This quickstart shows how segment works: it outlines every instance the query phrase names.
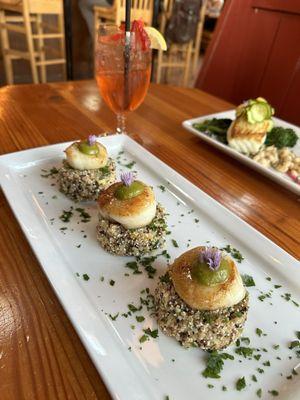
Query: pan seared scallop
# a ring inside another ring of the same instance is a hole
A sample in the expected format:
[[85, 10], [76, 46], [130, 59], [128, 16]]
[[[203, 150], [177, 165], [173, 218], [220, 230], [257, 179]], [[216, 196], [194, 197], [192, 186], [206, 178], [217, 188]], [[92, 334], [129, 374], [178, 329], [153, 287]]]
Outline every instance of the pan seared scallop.
[[155, 292], [156, 315], [159, 327], [167, 335], [173, 337], [185, 347], [199, 347], [205, 350], [217, 350], [225, 348], [234, 342], [241, 334], [247, 317], [249, 297], [234, 261], [226, 254], [214, 247], [199, 246], [182, 254], [174, 262], [160, 281]]
[[99, 216], [99, 221], [97, 227], [97, 238], [101, 246], [110, 253], [121, 255], [132, 255], [136, 256], [146, 254], [158, 248], [163, 247], [167, 228], [165, 213], [163, 207], [157, 202], [152, 188], [144, 183], [135, 179], [133, 173], [129, 172], [121, 175], [121, 182], [117, 182], [101, 193], [98, 200]]

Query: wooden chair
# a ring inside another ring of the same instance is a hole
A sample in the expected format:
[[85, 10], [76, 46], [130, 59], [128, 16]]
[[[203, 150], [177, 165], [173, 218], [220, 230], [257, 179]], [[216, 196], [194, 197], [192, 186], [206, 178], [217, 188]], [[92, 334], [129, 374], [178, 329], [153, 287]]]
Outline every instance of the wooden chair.
[[[187, 86], [190, 74], [190, 73], [195, 74], [197, 70], [201, 40], [203, 29], [205, 15], [205, 11], [207, 0], [203, 0], [200, 10], [199, 20], [196, 33], [195, 38], [188, 43], [183, 45], [173, 44], [170, 47], [167, 52], [158, 51], [156, 78], [156, 82], [160, 83], [163, 69], [183, 69], [182, 82], [182, 86]], [[171, 16], [174, 2], [174, 0], [164, 0], [163, 9], [160, 22], [160, 31], [164, 34], [168, 20]]]
[[[46, 66], [51, 65], [63, 64], [64, 78], [66, 74], [65, 68], [66, 64], [64, 32], [63, 5], [62, 0], [0, 0], [0, 29], [3, 57], [7, 83], [13, 85], [13, 71], [12, 60], [23, 59], [29, 60], [31, 69], [32, 77], [34, 83], [47, 82], [47, 75]], [[15, 32], [24, 34], [26, 38], [27, 51], [23, 51], [11, 48], [9, 40], [9, 32]], [[58, 58], [46, 59], [46, 50], [53, 53], [56, 50], [45, 46], [45, 40], [52, 39], [59, 40]], [[43, 15], [57, 15], [57, 26], [43, 22]], [[39, 78], [38, 69], [40, 69], [40, 81]]]
[[[104, 7], [94, 6], [94, 36], [95, 38], [99, 27], [100, 22], [110, 22], [119, 25], [125, 20], [125, 10], [126, 0], [115, 0], [113, 5], [110, 7]], [[153, 4], [154, 0], [132, 0], [131, 17], [132, 20], [137, 19], [142, 19], [146, 25], [152, 26], [153, 12]]]

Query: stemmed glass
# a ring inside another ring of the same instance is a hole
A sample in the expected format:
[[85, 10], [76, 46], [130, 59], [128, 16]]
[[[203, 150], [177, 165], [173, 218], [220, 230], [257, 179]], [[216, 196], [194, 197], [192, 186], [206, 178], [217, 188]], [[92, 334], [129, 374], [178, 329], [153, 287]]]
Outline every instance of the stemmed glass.
[[151, 69], [151, 49], [139, 40], [137, 33], [131, 32], [129, 41], [130, 45], [126, 47], [127, 53], [127, 61], [125, 61], [125, 34], [124, 30], [115, 25], [109, 24], [104, 24], [100, 26], [96, 40], [95, 67], [97, 83], [102, 97], [106, 103], [117, 116], [117, 126], [116, 133], [126, 133], [126, 116], [127, 112], [135, 110], [143, 101], [147, 93], [150, 81]]

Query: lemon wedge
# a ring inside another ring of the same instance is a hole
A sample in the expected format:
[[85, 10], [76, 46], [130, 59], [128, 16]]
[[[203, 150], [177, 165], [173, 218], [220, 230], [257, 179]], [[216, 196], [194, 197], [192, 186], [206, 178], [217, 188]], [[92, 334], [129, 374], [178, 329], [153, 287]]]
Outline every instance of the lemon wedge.
[[156, 29], [152, 27], [144, 27], [145, 30], [149, 37], [151, 44], [151, 48], [154, 49], [166, 51], [167, 49], [167, 45], [165, 40], [162, 34]]

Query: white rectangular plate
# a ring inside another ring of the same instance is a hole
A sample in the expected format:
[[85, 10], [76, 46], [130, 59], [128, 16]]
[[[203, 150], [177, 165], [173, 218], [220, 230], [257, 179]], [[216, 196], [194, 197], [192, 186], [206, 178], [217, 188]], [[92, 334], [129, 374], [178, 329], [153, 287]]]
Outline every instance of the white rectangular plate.
[[[288, 346], [291, 340], [296, 339], [295, 332], [300, 330], [300, 307], [280, 296], [290, 293], [293, 300], [300, 303], [300, 263], [295, 259], [155, 157], [127, 136], [112, 136], [100, 139], [113, 158], [117, 157], [119, 173], [128, 162], [135, 161], [134, 169], [138, 171], [139, 178], [153, 186], [158, 200], [164, 205], [168, 213], [168, 224], [172, 233], [167, 238], [166, 248], [173, 259], [181, 253], [197, 245], [209, 243], [221, 247], [230, 244], [241, 251], [245, 259], [239, 266], [242, 273], [253, 275], [257, 287], [249, 288], [251, 303], [248, 319], [243, 335], [249, 337], [254, 348], [267, 348], [268, 353], [262, 352], [261, 361], [243, 359], [235, 354], [235, 361], [226, 360], [221, 380], [204, 379], [201, 374], [205, 367], [206, 353], [196, 348], [185, 350], [174, 340], [159, 333], [159, 337], [140, 344], [139, 339], [146, 328], [156, 329], [156, 322], [145, 309], [136, 314], [145, 316], [145, 321], [138, 323], [134, 314], [127, 318], [120, 316], [114, 322], [109, 315], [128, 312], [127, 305], [131, 303], [138, 305], [141, 291], [146, 288], [153, 292], [158, 278], [149, 279], [146, 273], [135, 275], [125, 265], [131, 258], [112, 256], [101, 249], [95, 238], [95, 228], [97, 221], [97, 208], [93, 202], [83, 206], [92, 217], [90, 222], [82, 223], [77, 211], [68, 223], [63, 223], [59, 218], [63, 211], [75, 205], [59, 192], [54, 178], [44, 178], [42, 169], [47, 170], [54, 166], [58, 167], [61, 163], [66, 143], [0, 156], [0, 180], [2, 188], [23, 230], [57, 295], [114, 399], [123, 400], [165, 400], [168, 395], [170, 400], [197, 400], [211, 396], [215, 399], [253, 399], [257, 389], [262, 388], [264, 398], [269, 398], [268, 390], [278, 390], [280, 399], [300, 399], [300, 375], [290, 380], [285, 379], [300, 361], [296, 356], [296, 349], [289, 351]], [[160, 256], [155, 263], [159, 277], [166, 269], [166, 259]], [[247, 387], [239, 393], [235, 388], [235, 382], [242, 376], [246, 377]], [[272, 297], [261, 301], [257, 299], [261, 291], [265, 293], [273, 289]], [[257, 327], [268, 335], [260, 337], [255, 333]], [[257, 375], [257, 383], [251, 381], [251, 374]], [[171, 239], [175, 239], [180, 247], [173, 247]], [[266, 371], [262, 375], [255, 370], [260, 367]], [[269, 360], [272, 366], [264, 367], [262, 363]], [[235, 345], [225, 351], [234, 354]], [[275, 344], [281, 345], [277, 351], [271, 347]], [[83, 274], [88, 274], [89, 280], [83, 280]], [[281, 284], [281, 288], [275, 289], [273, 284]], [[208, 388], [207, 383], [213, 384], [215, 388]], [[227, 387], [228, 391], [222, 391], [223, 384]]]
[[[212, 114], [192, 119], [187, 120], [183, 122], [183, 127], [210, 144], [231, 156], [245, 164], [251, 168], [259, 172], [293, 192], [300, 195], [300, 185], [296, 183], [287, 175], [279, 172], [272, 168], [268, 168], [263, 166], [249, 157], [237, 151], [229, 146], [218, 141], [217, 139], [210, 137], [204, 133], [200, 132], [192, 126], [195, 123], [200, 123], [207, 119], [218, 118], [224, 118], [235, 119], [235, 110], [229, 110], [229, 111]], [[300, 138], [300, 128], [294, 125], [280, 119], [274, 117], [274, 126], [281, 126], [285, 128], [292, 128], [298, 135]], [[298, 140], [297, 144], [292, 150], [296, 155], [300, 156], [300, 140]]]

